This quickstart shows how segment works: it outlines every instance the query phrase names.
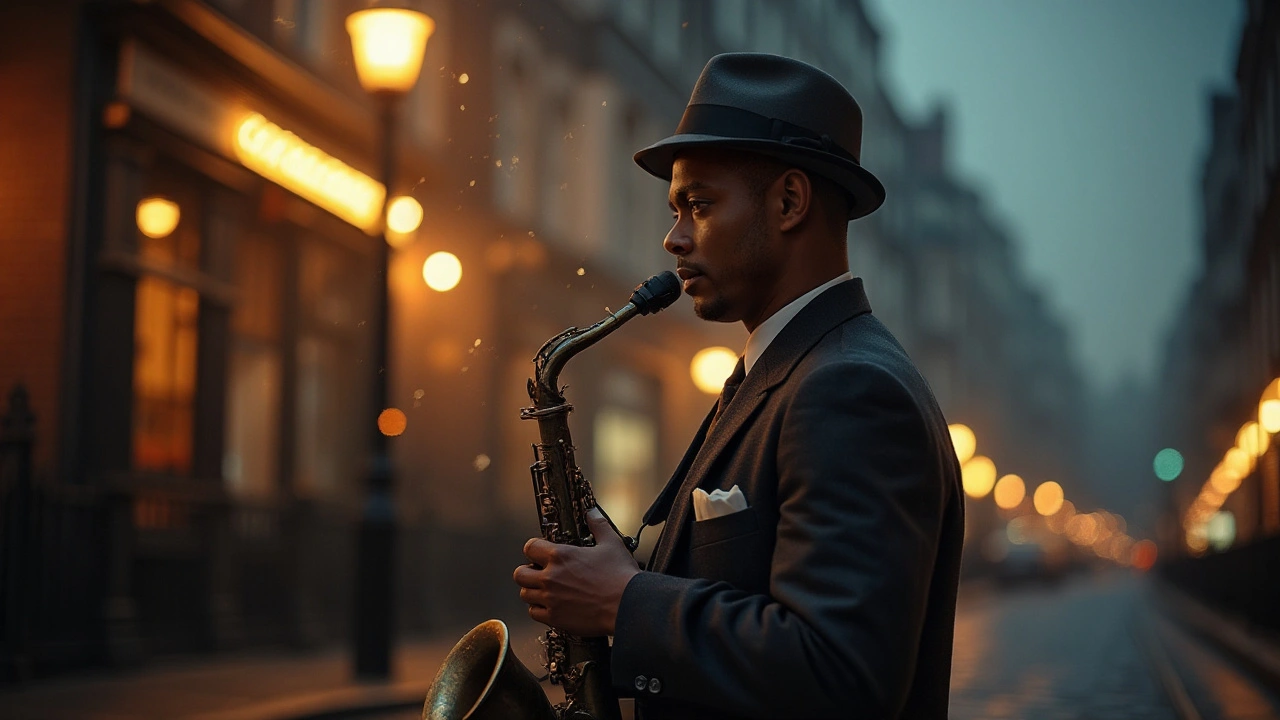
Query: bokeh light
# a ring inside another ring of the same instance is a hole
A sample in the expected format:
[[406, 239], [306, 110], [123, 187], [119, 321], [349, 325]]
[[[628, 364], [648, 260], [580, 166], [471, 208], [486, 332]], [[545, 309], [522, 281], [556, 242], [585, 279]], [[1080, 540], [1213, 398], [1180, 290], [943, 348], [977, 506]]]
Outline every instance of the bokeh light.
[[1226, 550], [1233, 544], [1236, 537], [1236, 523], [1234, 514], [1229, 511], [1219, 511], [1210, 517], [1205, 527], [1205, 533], [1208, 544], [1218, 551]]
[[439, 292], [445, 292], [454, 288], [459, 282], [462, 275], [462, 267], [458, 258], [450, 252], [440, 251], [429, 256], [424, 263], [422, 272], [424, 280], [430, 288]]
[[167, 237], [176, 227], [180, 218], [180, 210], [178, 205], [173, 201], [160, 197], [148, 197], [139, 202], [136, 209], [136, 220], [139, 230], [148, 237], [157, 239]]
[[1010, 474], [1002, 477], [998, 480], [994, 488], [994, 500], [997, 506], [1006, 510], [1018, 507], [1025, 498], [1025, 484], [1021, 477], [1015, 474]]
[[407, 417], [402, 411], [396, 408], [386, 408], [379, 415], [377, 421], [378, 429], [383, 435], [390, 436], [399, 436], [404, 432], [407, 426]]
[[1270, 434], [1257, 422], [1249, 421], [1242, 426], [1236, 437], [1236, 446], [1247, 455], [1255, 458], [1263, 456], [1269, 448], [1270, 440]]
[[976, 451], [976, 437], [973, 431], [966, 425], [957, 423], [948, 426], [959, 464], [963, 465], [973, 458]]
[[1049, 516], [1055, 514], [1062, 506], [1064, 498], [1063, 490], [1059, 484], [1053, 481], [1046, 481], [1037, 487], [1033, 496], [1033, 503], [1036, 510], [1041, 516]]
[[1153, 464], [1155, 474], [1160, 480], [1168, 482], [1176, 479], [1181, 473], [1184, 467], [1184, 459], [1180, 452], [1172, 448], [1165, 448], [1156, 453]]
[[1280, 433], [1280, 399], [1267, 399], [1260, 403], [1258, 412], [1259, 416], [1259, 423], [1263, 429], [1272, 434]]
[[738, 361], [738, 354], [726, 347], [715, 346], [702, 349], [696, 353], [690, 364], [690, 371], [692, 379], [699, 390], [710, 395], [718, 396], [723, 388], [725, 382], [732, 373]]
[[1157, 547], [1153, 541], [1144, 539], [1139, 541], [1132, 546], [1130, 552], [1130, 561], [1133, 566], [1138, 569], [1144, 571], [1151, 569], [1154, 565], [1158, 555]]
[[1225, 453], [1221, 464], [1225, 467], [1233, 472], [1237, 473], [1242, 477], [1246, 476], [1253, 470], [1253, 457], [1238, 447], [1232, 447]]
[[398, 196], [388, 204], [386, 221], [388, 229], [395, 233], [404, 234], [411, 233], [418, 229], [421, 224], [424, 214], [423, 208], [417, 200], [410, 196]]
[[990, 458], [979, 455], [972, 458], [962, 466], [962, 482], [964, 490], [970, 497], [981, 498], [990, 493], [994, 486], [997, 475], [995, 464]]
[[1236, 490], [1240, 485], [1245, 474], [1223, 464], [1219, 464], [1211, 474], [1209, 480], [1209, 484], [1214, 491], [1223, 496], [1227, 495]]

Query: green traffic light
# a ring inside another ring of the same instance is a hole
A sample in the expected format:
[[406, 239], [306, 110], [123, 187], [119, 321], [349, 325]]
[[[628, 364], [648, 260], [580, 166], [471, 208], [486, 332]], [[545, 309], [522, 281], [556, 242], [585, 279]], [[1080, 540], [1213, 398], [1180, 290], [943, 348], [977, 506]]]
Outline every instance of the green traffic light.
[[1176, 479], [1181, 473], [1184, 467], [1184, 458], [1178, 451], [1172, 448], [1166, 448], [1159, 451], [1155, 456], [1153, 463], [1155, 475], [1160, 479], [1167, 482]]

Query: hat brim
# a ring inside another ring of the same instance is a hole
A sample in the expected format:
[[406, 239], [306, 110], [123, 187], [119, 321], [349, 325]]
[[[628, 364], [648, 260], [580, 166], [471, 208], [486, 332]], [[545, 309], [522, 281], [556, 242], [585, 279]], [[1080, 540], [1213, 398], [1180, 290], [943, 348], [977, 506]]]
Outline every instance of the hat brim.
[[871, 173], [852, 161], [821, 150], [794, 145], [772, 140], [735, 138], [700, 134], [679, 134], [664, 139], [636, 153], [633, 158], [639, 166], [652, 175], [670, 182], [676, 153], [690, 148], [711, 147], [739, 149], [777, 159], [822, 176], [834, 182], [851, 195], [853, 200], [848, 220], [862, 218], [875, 210], [884, 202], [886, 193], [880, 181]]

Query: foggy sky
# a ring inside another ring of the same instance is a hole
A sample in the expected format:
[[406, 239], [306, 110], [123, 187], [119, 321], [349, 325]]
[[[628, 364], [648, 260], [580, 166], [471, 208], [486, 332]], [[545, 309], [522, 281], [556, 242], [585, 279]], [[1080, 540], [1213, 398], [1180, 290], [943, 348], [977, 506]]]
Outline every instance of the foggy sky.
[[872, 0], [869, 7], [885, 35], [885, 74], [896, 101], [908, 118], [920, 118], [939, 98], [950, 100], [953, 169], [985, 190], [989, 201], [1021, 242], [1023, 265], [1071, 327], [1080, 364], [1095, 387], [1107, 388], [1126, 375], [1154, 382], [1163, 341], [1199, 262], [1200, 211], [1198, 177], [1209, 134], [1208, 90], [1231, 88], [1244, 8], [1238, 0]]

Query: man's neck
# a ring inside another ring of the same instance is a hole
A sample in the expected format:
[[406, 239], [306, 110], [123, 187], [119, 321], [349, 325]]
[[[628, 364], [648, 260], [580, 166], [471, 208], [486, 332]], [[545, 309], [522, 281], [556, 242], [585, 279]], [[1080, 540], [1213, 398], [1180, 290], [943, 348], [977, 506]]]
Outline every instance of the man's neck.
[[742, 318], [743, 325], [749, 334], [780, 310], [812, 290], [850, 271], [846, 260], [842, 263], [829, 265], [825, 270], [816, 270], [807, 273], [799, 279], [788, 282], [785, 288], [777, 290], [765, 305], [763, 310], [751, 318]]

